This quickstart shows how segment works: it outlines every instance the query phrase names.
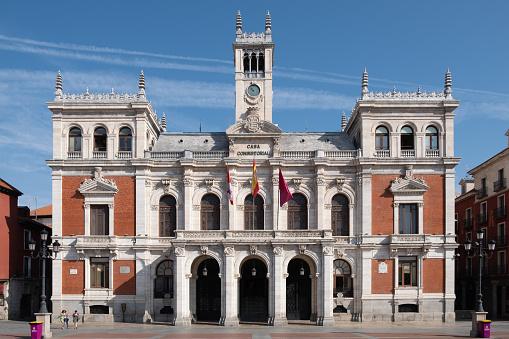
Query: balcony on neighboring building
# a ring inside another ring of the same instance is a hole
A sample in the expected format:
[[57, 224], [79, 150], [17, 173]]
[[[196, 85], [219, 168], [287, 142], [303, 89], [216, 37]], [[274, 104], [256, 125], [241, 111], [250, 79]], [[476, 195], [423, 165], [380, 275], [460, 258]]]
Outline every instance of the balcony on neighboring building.
[[507, 235], [503, 235], [492, 238], [495, 240], [495, 246], [496, 248], [500, 248], [506, 246], [507, 244]]
[[477, 199], [480, 199], [487, 196], [487, 187], [483, 187], [477, 190]]
[[491, 267], [491, 274], [494, 275], [503, 275], [507, 274], [507, 265], [496, 265]]
[[494, 191], [497, 192], [501, 190], [506, 188], [506, 179], [504, 178], [501, 179], [493, 183]]
[[477, 218], [477, 224], [483, 224], [487, 222], [488, 220], [488, 214], [486, 213], [482, 213], [478, 215], [477, 214], [476, 220]]
[[469, 229], [473, 227], [473, 222], [472, 218], [467, 219], [463, 220], [463, 228], [465, 229]]
[[502, 206], [495, 209], [493, 209], [493, 216], [495, 219], [502, 218], [506, 216], [506, 206]]

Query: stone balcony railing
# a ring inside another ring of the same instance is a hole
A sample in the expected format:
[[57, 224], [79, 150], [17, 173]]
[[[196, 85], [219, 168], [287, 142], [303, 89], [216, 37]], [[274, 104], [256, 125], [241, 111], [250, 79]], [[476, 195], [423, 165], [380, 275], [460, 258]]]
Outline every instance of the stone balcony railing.
[[210, 240], [219, 239], [235, 239], [246, 238], [259, 240], [260, 239], [295, 238], [299, 239], [322, 238], [328, 238], [332, 239], [332, 230], [291, 230], [285, 231], [263, 230], [233, 230], [201, 231], [196, 231], [178, 230], [175, 231], [177, 239], [212, 239]]

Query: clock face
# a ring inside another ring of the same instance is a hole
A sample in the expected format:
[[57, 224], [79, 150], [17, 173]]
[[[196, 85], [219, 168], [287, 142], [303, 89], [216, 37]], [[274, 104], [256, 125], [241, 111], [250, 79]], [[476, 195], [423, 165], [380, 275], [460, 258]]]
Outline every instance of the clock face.
[[250, 96], [254, 97], [257, 96], [260, 92], [260, 88], [256, 85], [253, 84], [249, 86], [247, 92]]

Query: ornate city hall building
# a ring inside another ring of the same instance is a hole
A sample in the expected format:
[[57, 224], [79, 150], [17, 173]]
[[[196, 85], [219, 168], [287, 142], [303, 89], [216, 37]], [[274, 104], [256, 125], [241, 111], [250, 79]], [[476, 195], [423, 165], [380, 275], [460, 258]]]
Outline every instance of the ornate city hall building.
[[[423, 320], [454, 321], [454, 227], [455, 167], [460, 160], [454, 156], [454, 111], [460, 103], [452, 98], [450, 72], [446, 72], [443, 92], [369, 92], [366, 69], [359, 80], [361, 92], [348, 120], [343, 113], [341, 126], [331, 125], [332, 132], [284, 132], [272, 121], [274, 48], [268, 12], [263, 33], [243, 33], [240, 12], [236, 22], [236, 38], [233, 44], [235, 73], [235, 123], [222, 133], [167, 133], [165, 116], [158, 118], [145, 92], [145, 77], [141, 72], [138, 93], [130, 94], [64, 94], [61, 72], [57, 74], [55, 99], [46, 104], [53, 114], [53, 158], [47, 161], [52, 170], [53, 210], [53, 238], [63, 244], [53, 265], [53, 311], [77, 309], [86, 321], [166, 321], [180, 327], [204, 321], [232, 327], [249, 321], [277, 326], [296, 320], [307, 320], [322, 326], [342, 321], [394, 321]], [[294, 198], [285, 202], [279, 188], [287, 186]], [[259, 183], [259, 191], [253, 195], [253, 180]], [[255, 159], [257, 176], [253, 175]]]

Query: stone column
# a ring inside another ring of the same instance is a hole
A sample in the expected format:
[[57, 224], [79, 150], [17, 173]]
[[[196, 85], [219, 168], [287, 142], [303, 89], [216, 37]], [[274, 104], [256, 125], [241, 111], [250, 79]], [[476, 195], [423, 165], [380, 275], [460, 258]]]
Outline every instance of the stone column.
[[322, 310], [319, 309], [319, 318], [322, 317], [321, 326], [334, 326], [333, 309], [333, 246], [324, 246], [323, 249], [322, 272], [320, 281], [321, 289], [318, 294], [320, 296], [318, 301], [322, 300]]
[[273, 282], [274, 304], [274, 319], [272, 323], [273, 326], [287, 326], [288, 324], [286, 316], [286, 278], [288, 277], [288, 273], [283, 269], [283, 246], [276, 246], [273, 251], [274, 253], [274, 266], [273, 270], [274, 274]]
[[[321, 174], [316, 176], [316, 182], [317, 187], [316, 200], [316, 218], [317, 222], [316, 229], [330, 229], [331, 225], [324, 225], [324, 207], [325, 185], [325, 181], [324, 176]], [[321, 172], [324, 170], [320, 167], [318, 170]]]
[[190, 326], [191, 324], [189, 313], [189, 275], [186, 274], [185, 269], [185, 249], [182, 245], [178, 247], [175, 247], [175, 253], [176, 257], [174, 274], [175, 284], [175, 311], [174, 326]]
[[279, 225], [278, 220], [280, 212], [279, 199], [279, 176], [278, 167], [274, 165], [273, 169], [272, 178], [272, 202], [273, 207], [272, 212], [272, 228], [273, 230], [277, 230], [279, 229]]
[[225, 314], [223, 315], [224, 321], [224, 326], [239, 326], [238, 311], [238, 290], [237, 281], [238, 281], [235, 277], [234, 267], [235, 261], [235, 251], [233, 246], [229, 246], [224, 248], [225, 260], [225, 272], [223, 276], [224, 283]]

